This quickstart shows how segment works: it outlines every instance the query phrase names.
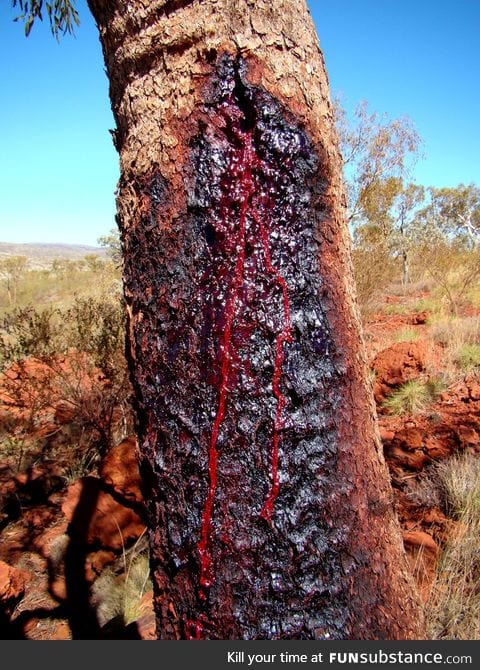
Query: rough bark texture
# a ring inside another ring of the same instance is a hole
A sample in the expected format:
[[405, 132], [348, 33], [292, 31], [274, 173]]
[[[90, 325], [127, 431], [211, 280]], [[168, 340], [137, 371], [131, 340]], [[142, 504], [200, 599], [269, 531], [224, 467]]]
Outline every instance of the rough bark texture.
[[100, 31], [111, 88], [111, 100], [117, 124], [115, 139], [122, 160], [117, 213], [123, 241], [125, 293], [129, 312], [129, 354], [136, 393], [143, 480], [148, 501], [158, 634], [160, 638], [252, 639], [256, 638], [387, 639], [422, 637], [422, 616], [405, 560], [387, 473], [376, 431], [372, 401], [365, 382], [365, 364], [354, 304], [341, 172], [324, 63], [304, 0], [112, 0], [89, 0]]

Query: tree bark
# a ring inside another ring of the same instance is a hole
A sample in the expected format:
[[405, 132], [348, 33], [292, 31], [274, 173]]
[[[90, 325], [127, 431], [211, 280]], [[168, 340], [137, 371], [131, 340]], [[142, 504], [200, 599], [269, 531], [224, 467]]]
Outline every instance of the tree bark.
[[129, 321], [128, 352], [135, 391], [142, 474], [148, 504], [157, 630], [159, 638], [276, 639], [420, 638], [423, 634], [421, 611], [405, 558], [387, 474], [377, 433], [355, 305], [341, 168], [323, 59], [304, 0], [88, 0], [101, 36], [117, 128], [114, 134], [122, 165], [117, 208], [124, 255], [124, 282]]

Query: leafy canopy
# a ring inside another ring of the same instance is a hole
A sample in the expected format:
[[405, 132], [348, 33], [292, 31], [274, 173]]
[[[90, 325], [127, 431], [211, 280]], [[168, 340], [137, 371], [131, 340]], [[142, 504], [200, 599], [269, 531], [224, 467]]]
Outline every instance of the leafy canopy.
[[374, 112], [370, 113], [366, 100], [356, 106], [352, 120], [348, 118], [346, 112], [337, 99], [334, 103], [335, 119], [343, 162], [347, 188], [348, 208], [348, 221], [353, 225], [362, 222], [366, 201], [370, 196], [370, 192], [380, 182], [394, 178], [405, 179], [419, 156], [421, 140], [409, 117], [391, 120]]
[[80, 24], [79, 16], [75, 6], [75, 0], [33, 0], [12, 0], [12, 7], [18, 7], [22, 13], [15, 18], [15, 21], [23, 21], [25, 28], [25, 35], [28, 36], [34, 23], [38, 19], [43, 21], [43, 17], [42, 10], [45, 9], [48, 17], [51, 30], [57, 41], [61, 35], [70, 34], [74, 34], [74, 27]]

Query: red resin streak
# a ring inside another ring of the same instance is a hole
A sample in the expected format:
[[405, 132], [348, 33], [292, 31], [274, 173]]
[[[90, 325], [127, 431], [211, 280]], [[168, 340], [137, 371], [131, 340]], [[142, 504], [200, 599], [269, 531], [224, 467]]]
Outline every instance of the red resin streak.
[[[279, 477], [278, 473], [280, 432], [283, 426], [283, 420], [282, 416], [286, 401], [280, 389], [280, 381], [284, 358], [284, 343], [292, 341], [291, 329], [290, 308], [287, 283], [272, 263], [268, 238], [268, 232], [262, 220], [255, 210], [254, 217], [259, 226], [266, 268], [269, 273], [274, 276], [277, 283], [281, 288], [283, 300], [284, 318], [283, 329], [277, 336], [275, 342], [275, 358], [272, 385], [273, 394], [277, 400], [276, 414], [274, 422], [273, 439], [271, 458], [271, 487], [261, 512], [260, 516], [270, 523], [273, 512], [274, 503], [279, 491]], [[267, 209], [271, 212], [271, 206]]]
[[238, 298], [238, 294], [243, 282], [245, 260], [246, 230], [247, 213], [249, 201], [253, 192], [254, 182], [251, 169], [255, 156], [250, 134], [242, 134], [244, 143], [240, 153], [238, 164], [233, 166], [231, 177], [234, 184], [236, 178], [240, 178], [240, 185], [241, 207], [239, 217], [238, 252], [228, 298], [225, 310], [225, 324], [220, 348], [221, 358], [221, 369], [218, 405], [209, 445], [209, 488], [202, 515], [202, 520], [200, 540], [197, 546], [201, 561], [200, 578], [200, 597], [206, 600], [206, 592], [213, 582], [212, 567], [212, 557], [209, 548], [209, 539], [211, 528], [212, 512], [217, 483], [217, 473], [218, 453], [217, 446], [219, 430], [225, 415], [231, 357], [232, 332]]
[[[240, 207], [238, 232], [235, 242], [237, 255], [224, 313], [225, 321], [220, 347], [221, 365], [218, 404], [210, 438], [208, 455], [209, 487], [202, 514], [200, 538], [197, 547], [200, 558], [200, 584], [199, 595], [202, 600], [206, 600], [208, 591], [213, 581], [212, 556], [209, 545], [211, 532], [213, 508], [217, 485], [218, 443], [219, 432], [225, 416], [232, 357], [232, 335], [240, 291], [244, 280], [246, 249], [247, 215], [251, 204], [251, 217], [259, 229], [266, 271], [274, 278], [282, 293], [284, 317], [283, 327], [275, 340], [275, 357], [272, 384], [272, 390], [277, 402], [274, 424], [270, 465], [271, 473], [271, 486], [260, 514], [270, 524], [279, 487], [279, 455], [280, 433], [283, 426], [283, 412], [286, 400], [280, 389], [280, 382], [284, 357], [284, 344], [292, 340], [291, 330], [290, 307], [287, 284], [272, 262], [269, 244], [269, 230], [252, 202], [257, 186], [252, 170], [262, 167], [262, 162], [254, 150], [252, 133], [244, 132], [237, 128], [236, 133], [242, 147], [235, 152], [231, 160], [232, 169], [229, 175], [232, 184], [239, 180]], [[191, 639], [199, 639], [202, 631], [202, 625], [191, 621], [189, 627], [193, 632]], [[263, 200], [262, 209], [270, 214], [273, 206], [268, 198], [258, 197]], [[227, 216], [229, 202], [225, 203], [222, 209]]]

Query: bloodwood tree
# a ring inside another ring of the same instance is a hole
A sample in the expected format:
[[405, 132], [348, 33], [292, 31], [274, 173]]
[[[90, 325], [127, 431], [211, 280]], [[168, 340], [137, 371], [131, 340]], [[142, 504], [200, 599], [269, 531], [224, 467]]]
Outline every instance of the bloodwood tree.
[[124, 263], [124, 284], [128, 315], [128, 357], [135, 390], [141, 469], [148, 509], [158, 638], [264, 639], [373, 639], [421, 638], [423, 634], [421, 610], [406, 561], [376, 425], [355, 304], [340, 159], [324, 62], [304, 0], [87, 0], [100, 32], [116, 124], [114, 136], [122, 167], [117, 199]]

